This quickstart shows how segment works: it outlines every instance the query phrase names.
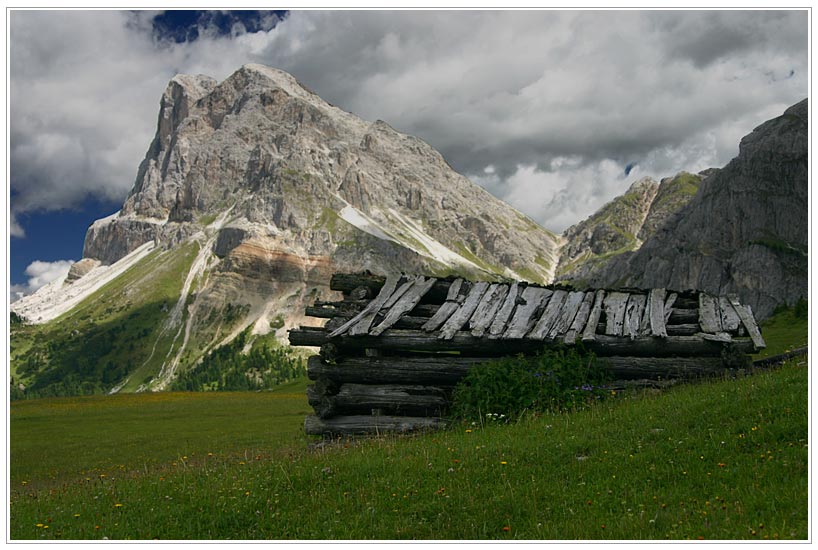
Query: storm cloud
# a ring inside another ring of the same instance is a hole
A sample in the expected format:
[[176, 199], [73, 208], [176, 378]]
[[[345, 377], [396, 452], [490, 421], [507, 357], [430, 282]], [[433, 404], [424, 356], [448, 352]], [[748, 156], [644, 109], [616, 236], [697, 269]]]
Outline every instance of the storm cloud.
[[559, 231], [587, 216], [643, 176], [663, 177], [725, 164], [738, 152], [739, 138], [807, 95], [807, 10], [793, 11], [612, 11], [295, 11], [270, 29], [251, 32], [240, 26], [227, 36], [201, 29], [194, 41], [162, 40], [151, 25], [153, 13], [108, 11], [12, 11], [10, 28], [12, 213], [75, 207], [90, 195], [116, 201], [124, 200], [155, 130], [159, 98], [168, 80], [177, 72], [207, 74], [221, 80], [245, 63], [261, 63], [284, 69], [328, 101], [367, 120], [380, 119], [433, 145], [459, 171], [552, 230]]

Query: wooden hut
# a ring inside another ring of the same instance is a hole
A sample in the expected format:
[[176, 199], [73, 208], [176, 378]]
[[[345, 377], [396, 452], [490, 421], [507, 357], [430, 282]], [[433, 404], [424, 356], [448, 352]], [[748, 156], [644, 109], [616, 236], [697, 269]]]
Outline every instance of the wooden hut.
[[417, 430], [442, 426], [451, 390], [473, 366], [494, 357], [535, 353], [549, 346], [583, 344], [586, 349], [603, 358], [616, 380], [661, 380], [694, 378], [723, 372], [731, 367], [730, 359], [766, 346], [748, 305], [742, 305], [735, 296], [713, 296], [702, 292], [659, 289], [575, 290], [559, 286], [546, 287], [520, 282], [503, 283], [395, 274], [384, 277], [369, 274], [339, 274], [332, 276], [330, 288], [344, 293], [342, 302], [318, 302], [306, 310], [307, 315], [329, 319], [324, 328], [302, 327], [288, 332], [291, 345], [320, 347], [320, 354], [308, 359], [308, 376], [316, 383], [308, 388], [308, 399], [316, 414], [306, 418], [305, 429], [308, 434], [331, 436]]

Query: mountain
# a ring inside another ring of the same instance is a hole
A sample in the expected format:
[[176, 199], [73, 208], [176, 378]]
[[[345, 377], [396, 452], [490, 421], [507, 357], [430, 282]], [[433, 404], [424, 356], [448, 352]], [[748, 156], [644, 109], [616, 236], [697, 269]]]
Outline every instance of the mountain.
[[588, 283], [594, 286], [664, 287], [678, 289], [694, 288], [717, 294], [737, 293], [743, 303], [750, 304], [757, 318], [766, 318], [780, 304], [792, 304], [808, 295], [808, 103], [806, 99], [789, 108], [780, 116], [761, 124], [741, 140], [738, 156], [724, 167], [707, 175], [693, 198], [663, 225], [634, 252], [622, 254], [588, 277]]
[[569, 282], [577, 286], [584, 286], [591, 274], [602, 269], [615, 257], [626, 252], [634, 251], [686, 203], [694, 196], [703, 176], [681, 172], [675, 176], [663, 179], [658, 185], [650, 176], [643, 178], [633, 183], [626, 193], [615, 198], [587, 219], [569, 228], [563, 233], [564, 243], [560, 251], [560, 258], [556, 272], [556, 280]]
[[12, 310], [33, 323], [16, 331], [12, 344], [12, 376], [33, 393], [163, 390], [180, 374], [217, 348], [245, 334], [247, 345], [282, 337], [291, 326], [315, 322], [303, 316], [304, 307], [318, 299], [333, 299], [328, 283], [332, 271], [396, 271], [549, 282], [556, 268], [559, 238], [454, 171], [433, 147], [380, 121], [369, 123], [326, 102], [283, 71], [255, 64], [245, 65], [221, 83], [205, 76], [176, 75], [161, 97], [156, 134], [138, 168], [134, 186], [120, 211], [91, 225], [86, 235], [83, 256], [64, 281], [56, 281], [12, 305]]

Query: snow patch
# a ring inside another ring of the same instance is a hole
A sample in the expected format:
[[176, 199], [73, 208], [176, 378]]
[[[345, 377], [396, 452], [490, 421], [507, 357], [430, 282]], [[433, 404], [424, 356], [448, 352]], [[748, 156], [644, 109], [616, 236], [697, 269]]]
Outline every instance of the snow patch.
[[113, 264], [107, 266], [101, 265], [94, 268], [81, 278], [69, 285], [64, 284], [64, 278], [56, 280], [42, 287], [35, 293], [11, 304], [10, 309], [35, 324], [42, 324], [54, 319], [67, 312], [105, 285], [119, 276], [142, 259], [155, 248], [155, 242], [150, 240]]
[[388, 235], [375, 221], [352, 206], [347, 204], [338, 214], [341, 218], [362, 231], [381, 239], [400, 243], [400, 241]]
[[404, 216], [390, 207], [389, 212], [403, 227], [401, 228], [413, 239], [420, 243], [425, 250], [420, 250], [410, 242], [403, 244], [424, 256], [429, 257], [447, 265], [455, 264], [459, 264], [480, 270], [484, 269], [450, 249], [424, 232], [421, 226], [409, 217]]

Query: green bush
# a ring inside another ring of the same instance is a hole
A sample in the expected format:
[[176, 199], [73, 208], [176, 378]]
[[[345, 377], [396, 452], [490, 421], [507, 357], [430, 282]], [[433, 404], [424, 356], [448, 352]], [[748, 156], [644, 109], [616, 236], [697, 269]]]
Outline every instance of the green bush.
[[454, 389], [450, 413], [454, 418], [468, 420], [507, 420], [518, 416], [525, 411], [538, 412], [572, 410], [580, 408], [604, 395], [601, 385], [611, 379], [603, 363], [592, 354], [580, 348], [557, 348], [543, 351], [533, 356], [521, 356], [498, 359], [473, 367], [466, 376]]

